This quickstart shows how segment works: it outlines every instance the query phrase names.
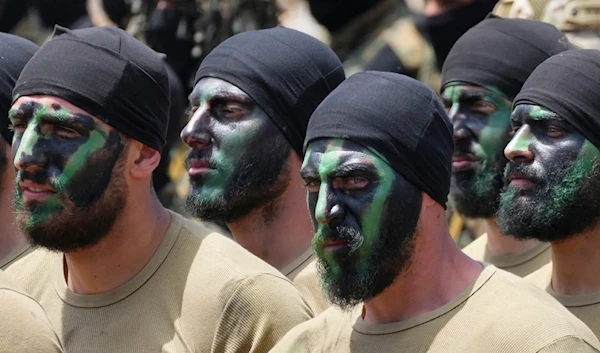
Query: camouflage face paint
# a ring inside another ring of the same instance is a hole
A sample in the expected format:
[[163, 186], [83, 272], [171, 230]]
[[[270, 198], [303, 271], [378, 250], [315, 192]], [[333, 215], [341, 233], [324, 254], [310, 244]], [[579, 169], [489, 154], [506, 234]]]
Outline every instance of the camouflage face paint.
[[308, 204], [316, 230], [313, 246], [318, 256], [322, 283], [333, 303], [343, 308], [348, 308], [376, 296], [391, 284], [398, 274], [410, 265], [416, 227], [421, 207], [421, 193], [388, 165], [383, 158], [374, 151], [347, 140], [335, 139], [324, 139], [311, 142], [306, 153], [301, 173], [308, 190]]
[[246, 215], [254, 209], [271, 203], [285, 191], [289, 182], [290, 172], [287, 167], [287, 161], [291, 148], [277, 127], [260, 107], [244, 92], [228, 82], [214, 78], [204, 78], [197, 83], [190, 97], [193, 112], [189, 122], [182, 132], [181, 137], [192, 149], [187, 160], [191, 189], [187, 199], [187, 209], [197, 217], [207, 220], [217, 220], [230, 222]]
[[498, 222], [502, 231], [522, 239], [532, 238], [547, 241], [564, 240], [596, 225], [600, 217], [600, 167], [598, 161], [600, 150], [589, 141], [566, 120], [543, 107], [531, 105], [519, 105], [512, 114], [514, 137], [507, 146], [505, 151], [510, 160], [505, 172], [506, 187], [502, 194], [498, 218]]
[[451, 192], [451, 196], [459, 212], [469, 217], [478, 218], [488, 218], [493, 216], [497, 210], [500, 191], [503, 185], [502, 178], [502, 173], [507, 161], [502, 151], [509, 139], [511, 103], [509, 99], [495, 89], [463, 84], [455, 84], [444, 89], [442, 96], [446, 109], [454, 124], [455, 152], [453, 158]]
[[[68, 251], [95, 244], [107, 234], [124, 204], [125, 195], [117, 196], [109, 191], [114, 173], [120, 173], [115, 167], [124, 147], [120, 134], [95, 118], [79, 111], [73, 111], [69, 103], [57, 98], [36, 96], [32, 97], [23, 97], [16, 101], [9, 113], [9, 118], [15, 134], [13, 140], [13, 159], [16, 170], [16, 184], [15, 207], [19, 224], [35, 244], [62, 251]], [[120, 188], [123, 192], [123, 175], [118, 175], [120, 179]]]

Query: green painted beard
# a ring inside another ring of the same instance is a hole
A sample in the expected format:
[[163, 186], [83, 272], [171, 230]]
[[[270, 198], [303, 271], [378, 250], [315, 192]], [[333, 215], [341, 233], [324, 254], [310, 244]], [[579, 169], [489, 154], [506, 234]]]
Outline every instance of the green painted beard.
[[[204, 176], [198, 178], [190, 177], [191, 190], [186, 199], [186, 210], [194, 216], [204, 220], [230, 222], [240, 219], [256, 209], [264, 206], [263, 220], [266, 224], [270, 223], [274, 214], [275, 200], [281, 196], [288, 187], [291, 176], [287, 161], [291, 148], [283, 135], [278, 132], [274, 134], [259, 134], [245, 146], [245, 152], [235, 161], [226, 161], [215, 159], [211, 162], [214, 169]], [[196, 153], [192, 151], [187, 159], [196, 157]]]
[[[506, 186], [501, 195], [500, 206], [497, 220], [501, 231], [514, 236], [519, 239], [534, 239], [551, 242], [564, 241], [597, 225], [600, 218], [600, 164], [597, 157], [600, 153], [589, 141], [585, 141], [584, 145], [575, 161], [566, 161], [562, 160], [550, 167], [544, 175], [538, 175], [532, 178], [540, 185], [533, 190], [524, 190], [520, 188]], [[530, 176], [537, 175], [528, 166], [516, 165], [509, 163], [506, 170], [506, 177], [511, 173], [519, 173]]]
[[[366, 189], [344, 193], [337, 191], [335, 197], [324, 179], [319, 194], [309, 193], [308, 204], [314, 218], [321, 218], [320, 214], [333, 207], [338, 207], [342, 216], [325, 224], [312, 219], [316, 226], [316, 233], [313, 239], [313, 247], [318, 257], [318, 268], [324, 290], [333, 304], [345, 310], [376, 296], [384, 290], [405, 270], [410, 266], [413, 252], [415, 232], [421, 205], [421, 193], [413, 186], [395, 173], [387, 163], [371, 151], [347, 141], [337, 140], [318, 140], [310, 145], [304, 161], [303, 174], [308, 170], [318, 171], [323, 176], [335, 173], [338, 168], [343, 168], [344, 162], [334, 151], [344, 151], [346, 156], [350, 156], [354, 153], [355, 160], [362, 160], [367, 167], [370, 163], [378, 175]], [[324, 249], [323, 244], [343, 240], [348, 245], [333, 251]], [[320, 160], [316, 151], [325, 151]], [[336, 202], [335, 206], [329, 202]]]

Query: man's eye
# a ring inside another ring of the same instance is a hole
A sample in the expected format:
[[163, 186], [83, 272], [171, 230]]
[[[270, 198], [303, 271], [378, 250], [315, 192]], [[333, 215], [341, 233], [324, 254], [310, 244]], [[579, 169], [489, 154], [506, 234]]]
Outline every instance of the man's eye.
[[473, 108], [475, 110], [485, 113], [492, 113], [494, 112], [496, 108], [494, 104], [484, 101], [478, 101], [474, 103]]
[[59, 136], [65, 138], [75, 138], [81, 136], [78, 132], [73, 129], [61, 126], [59, 126], [55, 128], [55, 133]]
[[562, 137], [565, 133], [565, 131], [561, 128], [554, 126], [548, 126], [547, 131], [546, 131], [548, 136], [554, 138]]
[[8, 129], [15, 133], [19, 134], [21, 133], [26, 129], [26, 125], [21, 123], [16, 123], [18, 124], [9, 124], [9, 125]]
[[345, 181], [345, 189], [350, 190], [357, 190], [365, 188], [368, 184], [369, 183], [367, 179], [363, 177], [350, 177], [352, 178], [347, 178]]
[[320, 182], [316, 180], [310, 180], [305, 183], [305, 186], [309, 193], [318, 193], [319, 191], [320, 186]]
[[226, 104], [221, 110], [221, 111], [227, 118], [232, 119], [240, 119], [244, 114], [246, 110], [242, 107], [236, 104]]

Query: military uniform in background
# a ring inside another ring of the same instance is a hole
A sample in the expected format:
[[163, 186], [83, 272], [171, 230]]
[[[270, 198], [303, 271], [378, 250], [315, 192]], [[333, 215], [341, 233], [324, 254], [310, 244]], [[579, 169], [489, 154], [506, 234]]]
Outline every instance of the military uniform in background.
[[439, 90], [440, 78], [439, 71], [436, 66], [435, 55], [433, 49], [417, 28], [407, 6], [395, 0], [384, 0], [355, 19], [338, 31], [331, 35], [331, 46], [343, 62], [347, 76], [360, 71], [369, 70], [388, 71], [406, 74], [423, 82], [435, 90]]
[[555, 26], [560, 30], [565, 33], [569, 40], [578, 47], [592, 49], [600, 49], [600, 0], [501, 0], [494, 9], [494, 13], [503, 17], [532, 19], [549, 23]]

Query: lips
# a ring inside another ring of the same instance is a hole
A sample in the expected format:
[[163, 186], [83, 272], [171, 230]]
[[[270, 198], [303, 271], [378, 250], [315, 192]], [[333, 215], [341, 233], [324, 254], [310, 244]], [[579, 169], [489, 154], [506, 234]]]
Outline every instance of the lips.
[[334, 252], [338, 250], [343, 249], [348, 247], [348, 242], [345, 240], [339, 239], [341, 240], [333, 240], [321, 243], [324, 250], [330, 252]]
[[19, 183], [19, 185], [22, 192], [22, 195], [25, 201], [41, 201], [49, 197], [56, 195], [56, 192], [54, 188], [46, 184], [40, 184], [29, 181], [23, 181]]
[[458, 153], [453, 156], [452, 163], [452, 167], [453, 171], [457, 172], [472, 169], [476, 167], [479, 163], [479, 159], [474, 155], [470, 153]]
[[188, 158], [188, 173], [191, 177], [203, 175], [214, 169], [211, 166], [208, 158]]
[[531, 188], [535, 183], [532, 179], [523, 174], [519, 173], [510, 173], [508, 177], [508, 184], [510, 187], [523, 188], [521, 189]]

